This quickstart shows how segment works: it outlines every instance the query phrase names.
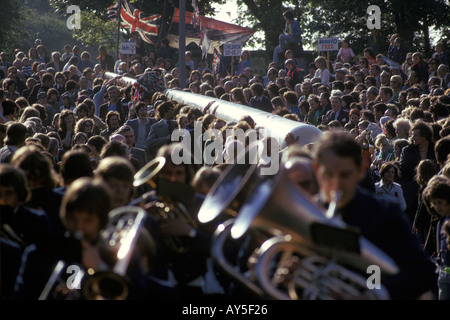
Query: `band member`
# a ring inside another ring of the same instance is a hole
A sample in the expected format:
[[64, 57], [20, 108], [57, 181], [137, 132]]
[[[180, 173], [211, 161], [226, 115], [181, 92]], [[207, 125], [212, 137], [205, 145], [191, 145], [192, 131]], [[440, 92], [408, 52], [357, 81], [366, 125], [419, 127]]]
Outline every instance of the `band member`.
[[315, 144], [314, 155], [314, 167], [320, 187], [320, 196], [319, 203], [325, 206], [333, 200], [333, 193], [338, 192], [342, 195], [337, 205], [337, 214], [349, 225], [359, 228], [360, 234], [390, 256], [398, 266], [399, 270], [397, 274], [387, 276], [382, 282], [388, 291], [391, 299], [417, 299], [423, 294], [434, 289], [436, 281], [433, 265], [427, 257], [418, 239], [411, 231], [411, 226], [406, 217], [401, 211], [399, 206], [385, 201], [380, 201], [370, 193], [358, 187], [358, 183], [364, 178], [365, 169], [362, 165], [361, 150], [359, 146], [349, 134], [344, 132], [337, 132], [322, 136], [320, 140]]
[[[64, 261], [66, 268], [71, 265], [81, 266], [86, 270], [90, 268], [95, 271], [109, 268], [101, 258], [99, 244], [100, 231], [107, 226], [109, 212], [112, 208], [112, 196], [109, 188], [102, 180], [89, 178], [80, 178], [72, 183], [64, 195], [61, 207], [61, 218], [67, 231], [64, 237], [49, 238], [45, 246], [28, 246], [25, 250], [13, 294], [13, 299], [20, 300], [35, 300], [39, 298], [59, 261]], [[68, 274], [64, 268], [63, 274], [67, 281]], [[47, 300], [54, 297], [46, 297]]]

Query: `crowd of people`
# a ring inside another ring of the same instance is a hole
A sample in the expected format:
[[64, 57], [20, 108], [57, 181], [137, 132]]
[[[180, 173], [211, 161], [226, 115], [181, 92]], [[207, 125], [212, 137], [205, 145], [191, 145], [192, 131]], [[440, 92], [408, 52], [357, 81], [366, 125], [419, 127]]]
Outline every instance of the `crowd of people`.
[[[202, 133], [242, 130], [262, 134], [250, 115], [230, 122], [171, 99], [162, 91], [167, 88], [229, 101], [319, 128], [323, 134], [318, 141], [303, 147], [287, 135], [285, 150], [271, 150], [282, 158], [297, 189], [326, 211], [338, 190], [341, 194], [336, 213], [348, 224], [359, 228], [362, 235], [392, 257], [400, 271], [383, 281], [392, 299], [450, 299], [449, 215], [450, 211], [450, 73], [445, 48], [439, 43], [430, 57], [418, 52], [405, 52], [399, 35], [392, 35], [388, 52], [375, 54], [370, 47], [360, 54], [354, 53], [349, 42], [344, 39], [335, 61], [328, 61], [321, 55], [303, 67], [289, 45], [300, 32], [291, 15], [286, 14], [286, 34], [282, 36], [265, 75], [253, 73], [251, 52], [243, 49], [241, 57], [230, 59], [219, 54], [219, 63], [209, 67], [204, 60], [194, 61], [191, 52], [186, 52], [186, 84], [180, 85], [175, 57], [178, 53], [164, 39], [159, 50], [120, 56], [116, 61], [103, 45], [96, 60], [79, 46], [66, 45], [62, 52], [48, 53], [40, 40], [26, 52], [17, 49], [12, 58], [2, 51], [0, 58], [0, 146], [1, 264], [1, 298], [6, 300], [39, 299], [59, 260], [96, 272], [113, 269], [114, 263], [101, 240], [111, 223], [108, 212], [126, 206], [143, 206], [149, 213], [170, 204], [170, 211], [180, 210], [179, 203], [193, 222], [180, 215], [168, 220], [149, 214], [136, 242], [137, 261], [132, 261], [127, 275], [134, 289], [132, 299], [164, 299], [248, 297], [248, 293], [212, 264], [211, 247], [216, 225], [234, 216], [226, 211], [209, 223], [199, 223], [196, 213], [214, 184], [236, 159], [227, 155], [224, 163], [175, 164], [171, 156], [179, 144], [171, 138], [175, 130], [193, 132], [195, 124], [201, 124]], [[165, 159], [154, 180], [158, 194], [145, 198], [152, 186], [146, 183], [136, 184], [135, 174], [157, 159]], [[148, 76], [154, 90], [140, 92], [136, 86], [120, 81], [125, 76], [137, 79]], [[225, 156], [238, 143], [222, 138]], [[221, 136], [211, 136], [205, 143], [201, 139], [192, 143], [201, 149]], [[227, 249], [235, 255], [242, 243], [238, 241]], [[105, 78], [106, 70], [118, 76]]]

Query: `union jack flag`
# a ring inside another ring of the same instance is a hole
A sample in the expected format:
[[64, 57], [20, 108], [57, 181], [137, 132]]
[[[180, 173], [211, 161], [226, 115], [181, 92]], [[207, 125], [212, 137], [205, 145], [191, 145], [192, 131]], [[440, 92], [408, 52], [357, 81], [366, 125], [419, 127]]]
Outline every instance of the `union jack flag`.
[[155, 45], [154, 41], [157, 41], [158, 34], [159, 28], [162, 18], [162, 14], [158, 14], [146, 15], [141, 10], [136, 9], [125, 0], [122, 1], [121, 16], [121, 25], [130, 32], [137, 31], [145, 42]]

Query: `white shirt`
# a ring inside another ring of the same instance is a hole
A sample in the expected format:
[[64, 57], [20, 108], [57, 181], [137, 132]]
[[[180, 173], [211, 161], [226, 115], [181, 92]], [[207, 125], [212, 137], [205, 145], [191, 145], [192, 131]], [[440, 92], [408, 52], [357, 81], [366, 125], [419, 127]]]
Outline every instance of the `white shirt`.
[[323, 71], [321, 69], [317, 69], [315, 73], [314, 78], [318, 78], [321, 79], [321, 84], [325, 85], [329, 85], [330, 74], [328, 69], [325, 68]]
[[376, 194], [382, 198], [393, 202], [398, 204], [403, 212], [406, 208], [406, 203], [403, 195], [403, 191], [400, 184], [393, 182], [389, 185], [385, 185], [382, 180], [375, 184], [376, 190]]

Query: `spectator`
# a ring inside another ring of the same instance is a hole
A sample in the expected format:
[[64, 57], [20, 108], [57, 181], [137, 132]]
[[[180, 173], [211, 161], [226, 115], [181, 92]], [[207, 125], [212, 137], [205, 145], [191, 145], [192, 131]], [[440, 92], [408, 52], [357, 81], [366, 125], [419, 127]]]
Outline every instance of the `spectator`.
[[444, 49], [444, 45], [442, 42], [438, 42], [435, 46], [435, 51], [432, 55], [432, 58], [434, 58], [438, 59], [438, 64], [443, 64], [449, 66], [449, 61]]
[[54, 51], [51, 56], [52, 58], [52, 60], [48, 63], [46, 65], [47, 68], [54, 68], [56, 72], [62, 72], [65, 64], [63, 60], [61, 60], [62, 57], [60, 52], [56, 51]]
[[353, 51], [349, 46], [349, 41], [345, 39], [343, 40], [342, 41], [342, 45], [338, 52], [337, 56], [335, 61], [339, 61], [343, 63], [352, 63], [355, 56], [354, 52]]
[[105, 122], [106, 124], [106, 129], [105, 129], [99, 134], [103, 137], [104, 137], [108, 142], [110, 137], [120, 126], [120, 114], [116, 111], [109, 111], [106, 116]]
[[427, 64], [423, 58], [423, 54], [419, 52], [415, 52], [412, 56], [413, 64], [411, 67], [411, 71], [413, 71], [417, 72], [419, 85], [421, 86], [422, 90], [424, 90], [426, 85], [428, 82], [429, 75], [428, 72], [429, 68]]
[[292, 89], [294, 88], [296, 84], [302, 83], [304, 80], [304, 72], [302, 68], [297, 67], [293, 59], [287, 59], [285, 63], [287, 70], [287, 77], [289, 85]]
[[395, 182], [398, 178], [398, 174], [399, 170], [395, 164], [388, 162], [384, 162], [380, 169], [380, 174], [381, 180], [375, 184], [376, 188], [376, 193], [384, 200], [390, 201], [394, 203], [399, 206], [401, 211], [404, 212], [406, 208], [406, 204], [401, 186], [396, 182]]
[[301, 44], [302, 40], [301, 33], [301, 29], [299, 23], [294, 18], [292, 11], [286, 11], [282, 14], [286, 22], [284, 30], [284, 33], [279, 36], [279, 45], [274, 49], [273, 56], [273, 60], [271, 61], [278, 63], [279, 61], [278, 54], [285, 51], [290, 43]]
[[16, 151], [25, 144], [26, 137], [27, 133], [27, 129], [22, 123], [16, 122], [12, 122], [14, 123], [9, 124], [6, 131], [6, 137], [4, 142], [4, 146], [0, 150], [0, 163], [10, 163], [13, 156]]
[[113, 72], [114, 70], [114, 66], [115, 62], [113, 57], [109, 54], [105, 46], [101, 45], [98, 49], [99, 56], [97, 58], [102, 70], [105, 71]]
[[326, 65], [326, 61], [323, 57], [319, 57], [314, 60], [315, 61], [316, 71], [313, 79], [320, 79], [321, 84], [329, 86], [330, 84], [330, 73]]
[[424, 197], [429, 200], [433, 208], [439, 216], [439, 221], [436, 230], [438, 232], [437, 241], [437, 249], [439, 270], [437, 283], [439, 288], [438, 295], [438, 300], [450, 300], [450, 284], [448, 280], [448, 275], [447, 271], [449, 267], [450, 263], [449, 253], [450, 249], [450, 243], [449, 239], [450, 235], [449, 219], [450, 213], [450, 205], [448, 196], [450, 193], [450, 181], [448, 178], [441, 176], [436, 176], [428, 184], [424, 191]]
[[250, 91], [251, 89], [252, 96], [249, 102], [249, 106], [256, 109], [267, 112], [271, 113], [273, 111], [271, 102], [269, 97], [267, 97], [264, 93], [264, 87], [259, 83], [255, 83], [250, 86]]
[[331, 110], [327, 112], [326, 117], [327, 117], [327, 121], [330, 122], [334, 120], [338, 120], [341, 123], [342, 127], [349, 121], [349, 112], [346, 110], [342, 108], [342, 98], [337, 96], [333, 96], [335, 97], [331, 97]]
[[421, 160], [428, 159], [436, 161], [434, 150], [434, 144], [432, 141], [432, 135], [433, 135], [431, 127], [426, 123], [420, 120], [419, 120], [410, 128], [411, 138], [411, 144], [402, 149], [400, 156], [399, 163], [401, 178], [399, 182], [402, 186], [407, 206], [406, 212], [412, 224], [417, 207], [417, 198], [418, 186], [414, 179], [415, 170]]
[[158, 150], [163, 145], [171, 143], [171, 136], [173, 131], [177, 128], [177, 124], [175, 120], [173, 120], [174, 116], [174, 106], [171, 101], [167, 101], [157, 106], [156, 110], [157, 118], [159, 121], [151, 126], [150, 132], [147, 137], [147, 151], [148, 159], [151, 160], [155, 157]]
[[251, 53], [247, 50], [243, 50], [240, 57], [240, 60], [239, 60], [236, 74], [239, 75], [243, 73], [244, 73], [244, 69], [248, 67], [252, 68], [252, 62], [250, 54]]
[[400, 37], [396, 34], [391, 37], [390, 45], [387, 51], [386, 56], [389, 60], [390, 59], [396, 63], [400, 66], [402, 65], [405, 60], [406, 56], [406, 51], [402, 46], [402, 41]]

